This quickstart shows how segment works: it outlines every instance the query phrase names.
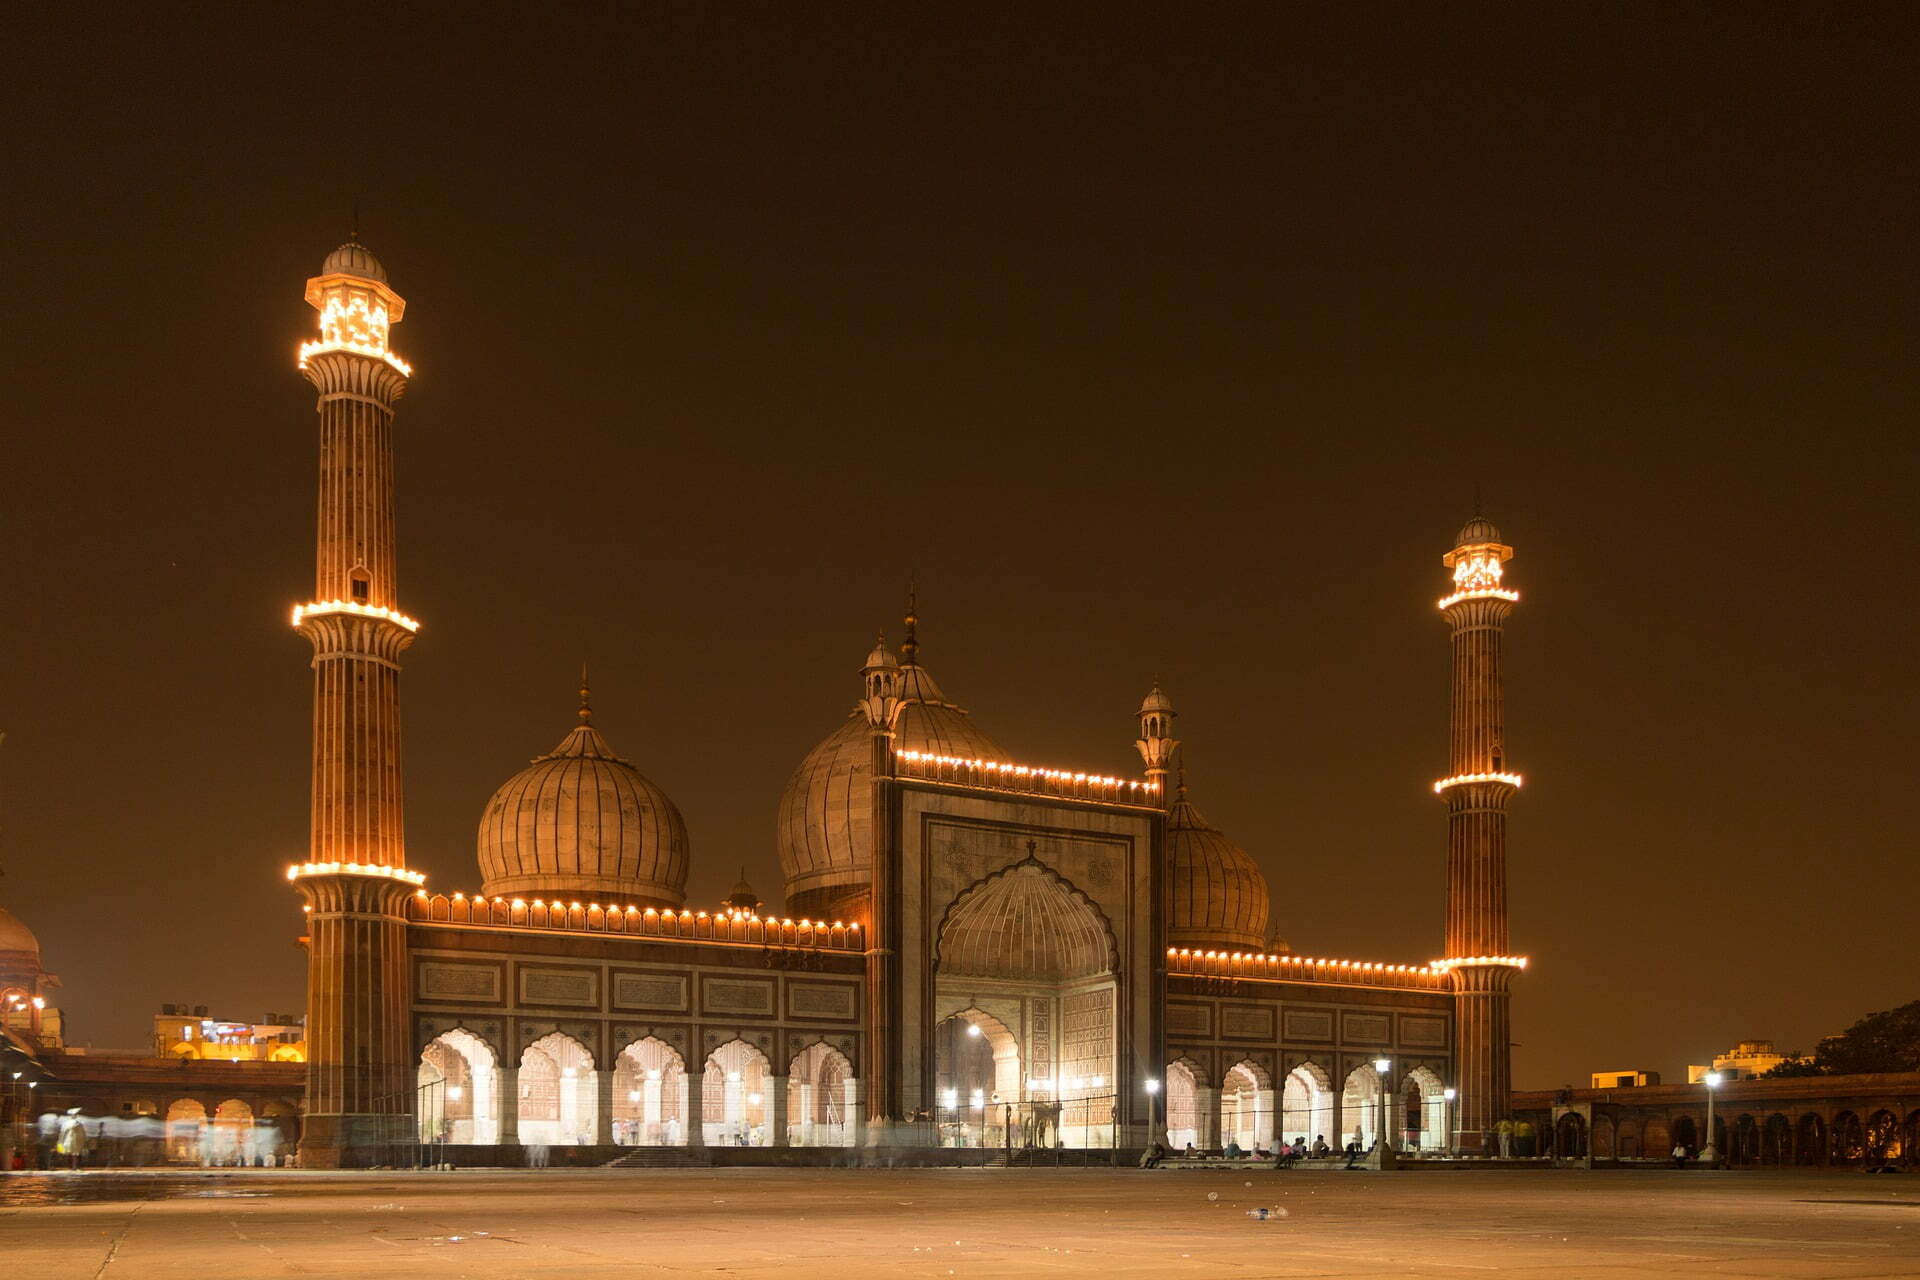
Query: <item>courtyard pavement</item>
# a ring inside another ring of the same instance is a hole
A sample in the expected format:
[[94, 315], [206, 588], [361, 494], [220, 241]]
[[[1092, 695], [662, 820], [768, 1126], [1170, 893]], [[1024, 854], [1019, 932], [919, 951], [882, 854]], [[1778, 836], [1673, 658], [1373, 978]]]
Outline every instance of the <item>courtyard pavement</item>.
[[[1920, 1175], [1547, 1170], [1397, 1173], [1084, 1170], [689, 1170], [419, 1173], [181, 1172], [0, 1175], [0, 1275], [30, 1280], [250, 1276], [463, 1277], [674, 1276], [720, 1272], [746, 1280], [888, 1276], [1300, 1277], [1410, 1275], [1849, 1277], [1920, 1276]], [[1247, 1216], [1255, 1208], [1282, 1210], [1265, 1221]]]

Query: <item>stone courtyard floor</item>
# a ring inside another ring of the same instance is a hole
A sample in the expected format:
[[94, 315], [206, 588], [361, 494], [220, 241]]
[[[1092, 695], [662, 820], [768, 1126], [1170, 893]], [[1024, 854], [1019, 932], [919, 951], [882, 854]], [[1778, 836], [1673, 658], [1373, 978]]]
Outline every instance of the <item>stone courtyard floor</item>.
[[[0, 1176], [0, 1276], [37, 1280], [235, 1276], [475, 1277], [666, 1276], [718, 1273], [747, 1278], [1064, 1276], [1287, 1277], [1411, 1275], [1871, 1277], [1920, 1275], [1920, 1177], [1901, 1175], [1552, 1170], [1396, 1173], [1085, 1170], [691, 1170], [421, 1173], [171, 1172]], [[1264, 1222], [1246, 1216], [1257, 1206], [1285, 1211]]]

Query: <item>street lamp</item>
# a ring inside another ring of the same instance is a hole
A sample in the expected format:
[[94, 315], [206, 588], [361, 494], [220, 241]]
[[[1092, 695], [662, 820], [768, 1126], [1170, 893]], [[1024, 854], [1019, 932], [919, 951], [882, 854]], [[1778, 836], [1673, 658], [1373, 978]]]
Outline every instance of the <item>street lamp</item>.
[[1143, 1082], [1148, 1101], [1148, 1130], [1147, 1139], [1150, 1144], [1157, 1141], [1156, 1116], [1157, 1096], [1162, 1085], [1158, 1078], [1148, 1078]]
[[1390, 1133], [1390, 1115], [1388, 1103], [1387, 1082], [1392, 1065], [1391, 1060], [1383, 1057], [1374, 1060], [1373, 1065], [1378, 1077], [1379, 1087], [1378, 1142], [1383, 1150], [1391, 1150]]
[[1455, 1154], [1455, 1142], [1452, 1124], [1453, 1104], [1457, 1097], [1457, 1090], [1451, 1086], [1443, 1089], [1443, 1133], [1446, 1143], [1446, 1150], [1450, 1156]]
[[1714, 1141], [1715, 1133], [1714, 1109], [1716, 1092], [1725, 1077], [1719, 1071], [1709, 1071], [1701, 1078], [1707, 1089], [1706, 1131], [1699, 1157], [1700, 1163], [1705, 1167], [1714, 1167], [1717, 1162], [1718, 1156]]

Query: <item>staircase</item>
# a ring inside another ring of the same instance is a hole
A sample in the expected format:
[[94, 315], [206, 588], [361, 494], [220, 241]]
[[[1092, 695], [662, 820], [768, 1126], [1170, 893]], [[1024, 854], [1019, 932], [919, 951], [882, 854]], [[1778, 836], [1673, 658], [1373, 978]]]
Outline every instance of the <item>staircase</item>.
[[704, 1148], [663, 1147], [638, 1147], [604, 1164], [603, 1168], [700, 1168], [711, 1167], [713, 1161]]

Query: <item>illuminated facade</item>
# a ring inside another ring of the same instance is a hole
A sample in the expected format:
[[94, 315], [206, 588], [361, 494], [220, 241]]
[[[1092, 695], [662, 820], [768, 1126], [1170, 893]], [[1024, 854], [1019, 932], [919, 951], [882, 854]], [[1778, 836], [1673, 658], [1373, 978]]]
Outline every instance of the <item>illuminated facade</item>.
[[1198, 811], [1180, 766], [1174, 701], [1156, 684], [1136, 712], [1140, 778], [1041, 765], [1011, 755], [944, 691], [924, 662], [912, 603], [899, 652], [878, 642], [858, 668], [848, 715], [800, 762], [779, 802], [775, 827], [786, 909], [771, 913], [744, 880], [715, 911], [684, 904], [692, 844], [677, 806], [593, 724], [584, 675], [576, 723], [480, 807], [477, 884], [444, 892], [407, 867], [402, 836], [397, 661], [419, 625], [400, 612], [393, 588], [392, 418], [410, 371], [386, 346], [404, 306], [376, 260], [356, 243], [335, 252], [307, 292], [322, 321], [300, 364], [322, 394], [318, 600], [293, 614], [315, 646], [313, 838], [310, 857], [286, 873], [307, 898], [311, 955], [309, 1120], [301, 1148], [309, 1165], [386, 1163], [397, 1141], [445, 1141], [471, 1162], [642, 1160], [624, 1148], [679, 1147], [739, 1163], [769, 1149], [863, 1147], [957, 1160], [1018, 1147], [1140, 1147], [1151, 1139], [1256, 1150], [1293, 1137], [1390, 1142], [1432, 1152], [1479, 1141], [1489, 1118], [1505, 1114], [1505, 980], [1526, 963], [1508, 952], [1500, 813], [1513, 787], [1499, 737], [1497, 623], [1516, 596], [1500, 582], [1508, 553], [1488, 527], [1449, 554], [1454, 593], [1440, 604], [1456, 629], [1454, 753], [1441, 793], [1453, 827], [1445, 956], [1412, 964], [1301, 957], [1272, 935], [1271, 892], [1254, 859]]
[[303, 1019], [290, 1015], [269, 1013], [258, 1022], [211, 1018], [207, 1006], [168, 1005], [154, 1016], [154, 1050], [156, 1057], [237, 1062], [275, 1062], [304, 1063], [307, 1059], [306, 1033]]

